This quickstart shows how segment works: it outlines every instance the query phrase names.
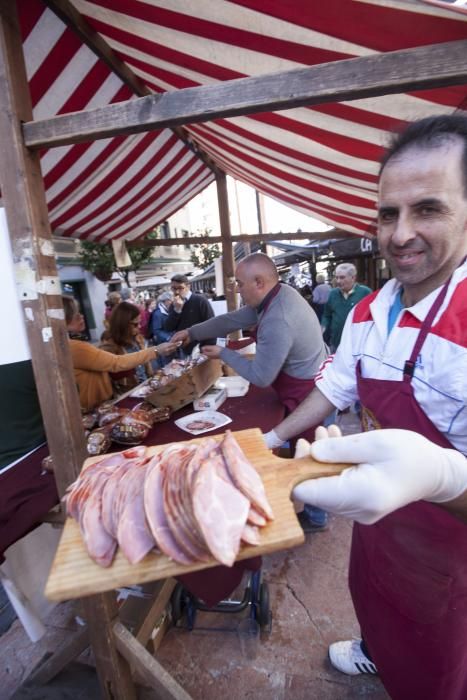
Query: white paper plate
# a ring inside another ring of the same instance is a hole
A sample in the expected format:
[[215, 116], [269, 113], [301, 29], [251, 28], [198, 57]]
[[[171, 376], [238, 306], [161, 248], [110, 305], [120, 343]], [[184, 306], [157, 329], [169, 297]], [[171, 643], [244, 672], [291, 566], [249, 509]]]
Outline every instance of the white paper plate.
[[231, 418], [217, 411], [199, 411], [183, 417], [173, 422], [181, 429], [193, 435], [198, 435], [221, 427], [231, 422]]

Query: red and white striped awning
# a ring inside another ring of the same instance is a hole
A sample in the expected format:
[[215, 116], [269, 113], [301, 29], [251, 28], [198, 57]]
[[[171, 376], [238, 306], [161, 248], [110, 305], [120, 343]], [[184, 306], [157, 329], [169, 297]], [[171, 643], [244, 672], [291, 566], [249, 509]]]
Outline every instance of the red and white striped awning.
[[[467, 15], [421, 3], [398, 0], [328, 0], [324, 3], [299, 0], [72, 0], [72, 4], [141, 80], [156, 93], [383, 52], [467, 38]], [[466, 104], [467, 85], [224, 119], [186, 127], [189, 133], [218, 166], [232, 176], [298, 210], [353, 233], [366, 234], [374, 232], [374, 209], [378, 163], [389, 131], [397, 125], [426, 115], [451, 112]], [[138, 238], [160, 223], [213, 180], [213, 174], [171, 130], [166, 130], [51, 149], [41, 156], [52, 229], [55, 234], [104, 241], [117, 237]], [[35, 118], [42, 118], [130, 99], [130, 90], [39, 0], [19, 1], [26, 60]]]

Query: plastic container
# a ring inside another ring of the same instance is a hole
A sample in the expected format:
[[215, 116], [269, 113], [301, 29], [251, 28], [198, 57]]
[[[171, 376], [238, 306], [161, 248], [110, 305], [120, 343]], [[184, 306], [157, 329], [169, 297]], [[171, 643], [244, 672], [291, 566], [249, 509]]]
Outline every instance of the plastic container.
[[239, 397], [243, 396], [248, 392], [249, 386], [249, 382], [241, 376], [236, 375], [234, 376], [230, 376], [222, 377], [215, 382], [215, 387], [220, 388], [225, 388], [227, 393], [227, 397]]

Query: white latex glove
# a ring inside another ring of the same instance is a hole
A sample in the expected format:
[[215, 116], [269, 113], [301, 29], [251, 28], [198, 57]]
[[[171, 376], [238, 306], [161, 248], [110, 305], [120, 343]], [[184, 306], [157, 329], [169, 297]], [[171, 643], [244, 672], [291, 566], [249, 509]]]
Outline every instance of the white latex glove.
[[266, 445], [268, 449], [275, 449], [280, 447], [285, 441], [278, 437], [278, 436], [273, 429], [267, 433], [263, 434], [263, 437], [265, 441]]
[[346, 469], [340, 476], [320, 478], [305, 481], [295, 487], [292, 494], [300, 500], [364, 524], [372, 524], [393, 511], [415, 501], [422, 500], [440, 503], [452, 500], [467, 490], [467, 459], [454, 449], [441, 448], [415, 432], [396, 429], [385, 429], [337, 438], [319, 440], [311, 445], [310, 452], [315, 459], [324, 462], [354, 463], [359, 466]]

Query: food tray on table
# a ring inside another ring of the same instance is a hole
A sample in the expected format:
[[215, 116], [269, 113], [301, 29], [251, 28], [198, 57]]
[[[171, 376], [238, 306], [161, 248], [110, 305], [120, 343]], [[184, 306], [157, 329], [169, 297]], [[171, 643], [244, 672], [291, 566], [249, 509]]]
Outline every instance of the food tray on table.
[[[213, 557], [210, 561], [184, 565], [178, 564], [163, 554], [150, 553], [140, 563], [131, 565], [119, 550], [110, 568], [102, 568], [89, 557], [83, 542], [78, 524], [68, 517], [55, 557], [45, 591], [47, 598], [57, 601], [89, 595], [122, 587], [181, 575], [219, 565]], [[290, 496], [293, 487], [305, 479], [338, 474], [348, 465], [319, 463], [308, 457], [297, 459], [283, 459], [275, 456], [267, 449], [261, 431], [257, 428], [232, 433], [246, 456], [262, 477], [268, 499], [274, 514], [274, 520], [261, 529], [261, 543], [255, 546], [247, 545], [241, 547], [237, 560], [255, 557], [302, 544], [304, 540], [304, 533], [298, 522]], [[164, 449], [166, 445], [148, 447], [148, 454], [153, 455]], [[98, 461], [102, 456], [86, 459], [83, 469]], [[197, 438], [189, 442], [199, 443], [204, 438]]]
[[157, 372], [155, 376], [137, 387], [130, 395], [134, 397], [140, 397], [158, 407], [168, 407], [173, 411], [188, 405], [201, 396], [209, 389], [222, 374], [222, 364], [220, 360], [207, 358], [201, 355], [195, 360], [176, 360]]
[[216, 411], [211, 411], [198, 411], [174, 421], [175, 425], [181, 429], [193, 435], [199, 435], [224, 426], [230, 423], [232, 419], [224, 414]]

